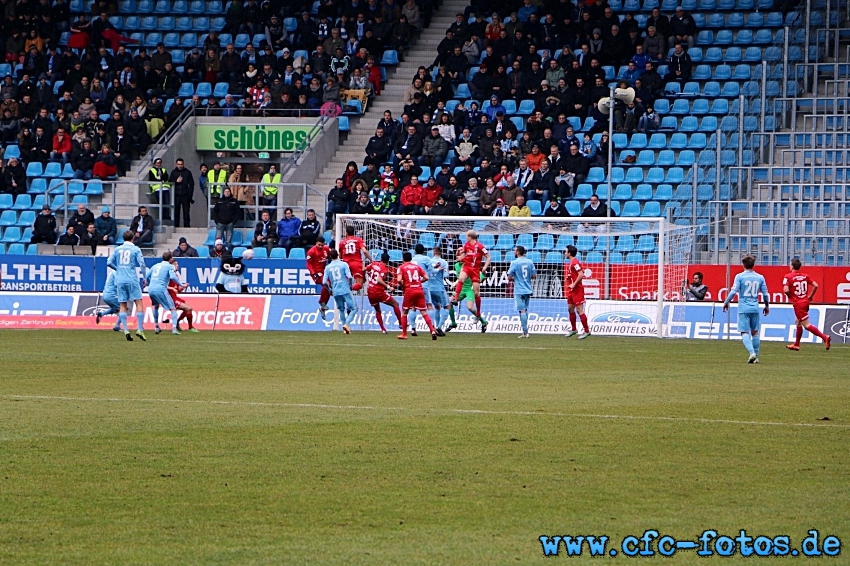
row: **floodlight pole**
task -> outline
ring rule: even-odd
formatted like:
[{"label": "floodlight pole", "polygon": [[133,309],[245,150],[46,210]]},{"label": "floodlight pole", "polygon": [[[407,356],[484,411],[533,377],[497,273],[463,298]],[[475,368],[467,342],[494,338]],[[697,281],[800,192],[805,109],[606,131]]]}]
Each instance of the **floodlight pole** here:
[{"label": "floodlight pole", "polygon": [[[615,91],[612,86],[609,90],[609,113],[608,128],[609,138],[606,175],[608,192],[606,216],[610,219],[612,209],[613,185],[612,178],[614,147],[613,141],[614,127]],[[610,231],[611,225],[606,223],[606,250],[604,270],[604,291],[606,299],[610,298]]]}]

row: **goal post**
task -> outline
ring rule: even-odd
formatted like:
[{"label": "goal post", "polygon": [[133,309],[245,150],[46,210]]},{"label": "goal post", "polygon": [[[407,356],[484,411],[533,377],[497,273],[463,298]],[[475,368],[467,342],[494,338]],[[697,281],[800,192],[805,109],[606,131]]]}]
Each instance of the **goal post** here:
[{"label": "goal post", "polygon": [[[584,270],[586,312],[593,334],[669,337],[669,303],[684,300],[681,283],[686,279],[695,230],[692,226],[678,226],[658,217],[613,218],[487,217],[364,215],[337,214],[335,221],[335,242],[345,237],[347,227],[353,227],[356,235],[362,238],[376,261],[385,250],[389,255],[391,268],[400,265],[403,251],[413,251],[417,244],[422,244],[428,256],[436,246],[451,268],[445,284],[449,295],[453,293],[456,280],[454,265],[456,252],[463,245],[467,230],[474,230],[492,256],[492,267],[481,280],[482,312],[489,320],[488,332],[515,332],[520,321],[514,305],[512,284],[506,275],[517,245],[522,245],[538,271],[529,313],[531,333],[564,333],[569,322],[565,290],[566,248],[575,245]],[[460,320],[470,323],[461,326],[462,330],[474,331],[471,316]],[[462,303],[459,311],[466,313]]]}]

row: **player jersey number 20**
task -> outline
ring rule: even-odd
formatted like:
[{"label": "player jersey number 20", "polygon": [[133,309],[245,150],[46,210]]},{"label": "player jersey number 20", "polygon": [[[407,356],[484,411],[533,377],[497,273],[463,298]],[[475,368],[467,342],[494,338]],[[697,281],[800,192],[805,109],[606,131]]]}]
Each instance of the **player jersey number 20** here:
[{"label": "player jersey number 20", "polygon": [[758,297],[760,284],[758,280],[752,280],[744,282],[744,291],[743,293],[744,297],[757,299]]}]

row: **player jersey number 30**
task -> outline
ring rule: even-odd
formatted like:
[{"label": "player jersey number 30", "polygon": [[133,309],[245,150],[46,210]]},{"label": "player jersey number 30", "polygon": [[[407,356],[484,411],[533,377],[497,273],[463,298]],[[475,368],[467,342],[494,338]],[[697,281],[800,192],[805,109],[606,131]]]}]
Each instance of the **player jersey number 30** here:
[{"label": "player jersey number 30", "polygon": [[807,289],[808,291],[808,282],[804,280],[802,281],[793,281],[794,294],[796,297],[801,299],[806,298],[808,294]]}]

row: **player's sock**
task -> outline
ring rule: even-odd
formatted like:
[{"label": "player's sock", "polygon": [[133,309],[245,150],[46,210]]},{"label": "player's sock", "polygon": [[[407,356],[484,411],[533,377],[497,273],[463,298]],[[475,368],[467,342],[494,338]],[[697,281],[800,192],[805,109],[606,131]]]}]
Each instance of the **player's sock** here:
[{"label": "player's sock", "polygon": [[179,315],[177,319],[176,320],[176,324],[179,325],[179,324],[186,316],[186,312],[184,311],[178,311],[179,313]]},{"label": "player's sock", "polygon": [[432,322],[434,322],[438,320],[438,318],[434,309],[432,309],[427,311],[428,316],[431,318]]},{"label": "player's sock", "polygon": [[[796,334],[795,345],[799,347],[801,340],[803,336],[804,330],[800,325],[796,329]],[[810,328],[814,328],[811,325]]]},{"label": "player's sock", "polygon": [[144,320],[144,314],[145,313],[141,312],[136,314],[137,322],[137,332],[143,333],[144,331],[144,326],[143,328]]},{"label": "player's sock", "polygon": [[415,331],[416,326],[415,323],[416,323],[417,311],[413,310],[411,310],[408,314],[407,319],[407,323],[410,328]]},{"label": "player's sock", "polygon": [[325,305],[329,302],[330,296],[330,291],[326,288],[328,287],[323,286],[322,289],[320,296],[319,303]]},{"label": "player's sock", "polygon": [[[818,328],[813,325],[809,325],[807,329],[809,332],[818,337],[825,342],[827,340],[827,336],[821,332]],[[802,328],[799,328],[800,331],[802,331]],[[799,339],[798,342],[799,344]]]},{"label": "player's sock", "polygon": [[448,314],[450,318],[451,323],[453,326],[456,325],[455,311],[453,306],[449,306]]},{"label": "player's sock", "polygon": [[569,313],[569,318],[571,326],[571,331],[575,332],[577,328],[576,326],[577,318],[576,314],[574,311],[570,312]]},{"label": "player's sock", "polygon": [[444,308],[443,308],[438,311],[438,319],[437,324],[439,328],[443,328],[447,315],[446,309]]},{"label": "player's sock", "polygon": [[126,332],[130,331],[129,330],[127,324],[127,312],[119,312],[119,327],[120,327]]},{"label": "player's sock", "polygon": [[382,313],[380,308],[376,308],[375,311],[376,320],[378,321],[380,327],[383,332],[386,332],[386,329],[384,325]]},{"label": "player's sock", "polygon": [[349,311],[345,319],[345,324],[346,326],[350,326],[352,322],[353,322],[358,311],[356,307]]},{"label": "player's sock", "polygon": [[528,313],[526,312],[521,312],[520,314],[520,318],[523,334],[528,334]]},{"label": "player's sock", "polygon": [[755,353],[753,345],[753,336],[748,333],[742,334],[742,340],[744,345],[747,350],[751,355]]},{"label": "player's sock", "polygon": [[455,289],[453,300],[454,302],[458,302],[463,286],[464,282],[459,279],[456,284]]},{"label": "player's sock", "polygon": [[159,325],[159,309],[158,307],[151,310],[153,310],[153,319],[156,327],[157,326]]},{"label": "player's sock", "polygon": [[192,312],[188,312],[188,313],[184,312],[183,315],[186,319],[187,320],[189,329],[190,329],[194,328],[193,323],[193,317]]},{"label": "player's sock", "polygon": [[407,318],[408,317],[402,316],[398,318],[401,326],[402,333],[403,337],[407,335],[407,329],[408,325]]},{"label": "player's sock", "polygon": [[435,334],[435,330],[431,316],[426,312],[423,312],[422,315],[428,327],[431,334]]},{"label": "player's sock", "polygon": [[760,348],[760,336],[756,335],[757,336],[752,336],[752,340],[751,340],[754,353],[759,356]]},{"label": "player's sock", "polygon": [[172,321],[177,321],[177,323],[172,324],[172,332],[175,333],[179,333],[177,329],[180,317],[180,311],[179,311],[175,309],[171,311]]},{"label": "player's sock", "polygon": [[398,322],[399,326],[401,323],[403,317],[402,315],[400,306],[397,304],[392,308],[394,309],[394,313]]},{"label": "player's sock", "polygon": [[481,299],[480,295],[476,295],[475,297],[475,301],[476,309],[478,313],[482,313],[481,304]]},{"label": "player's sock", "polygon": [[579,315],[580,317],[581,323],[585,333],[589,333],[590,332],[588,323],[587,318],[585,314],[581,314]]}]

